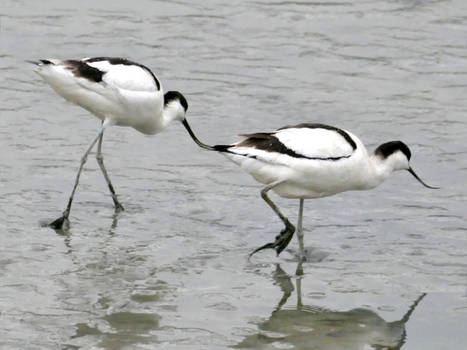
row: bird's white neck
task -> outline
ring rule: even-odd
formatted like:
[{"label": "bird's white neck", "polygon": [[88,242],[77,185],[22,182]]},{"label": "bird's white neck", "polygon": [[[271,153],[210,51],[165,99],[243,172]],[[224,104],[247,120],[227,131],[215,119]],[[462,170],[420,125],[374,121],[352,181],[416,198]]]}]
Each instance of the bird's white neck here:
[{"label": "bird's white neck", "polygon": [[387,179],[395,170],[400,170],[397,166],[397,160],[393,157],[383,158],[377,155],[373,154],[368,158],[368,162],[366,168],[363,173],[362,180],[362,189],[368,189],[375,188]]},{"label": "bird's white neck", "polygon": [[164,128],[166,127],[175,120],[177,120],[178,116],[178,113],[176,109],[172,108],[169,106],[165,106],[163,110],[162,109],[162,113],[161,124],[162,122]]},{"label": "bird's white neck", "polygon": [[162,115],[161,122],[164,126],[165,127],[169,125],[172,121],[177,120],[181,122],[185,119],[185,111],[179,101],[174,101],[165,105],[162,111]]},{"label": "bird's white neck", "polygon": [[184,110],[176,103],[171,103],[164,106],[163,109],[156,112],[156,116],[159,115],[161,116],[158,118],[151,115],[145,123],[140,126],[133,126],[138,130],[146,134],[152,135],[162,131],[174,120],[184,121]]}]

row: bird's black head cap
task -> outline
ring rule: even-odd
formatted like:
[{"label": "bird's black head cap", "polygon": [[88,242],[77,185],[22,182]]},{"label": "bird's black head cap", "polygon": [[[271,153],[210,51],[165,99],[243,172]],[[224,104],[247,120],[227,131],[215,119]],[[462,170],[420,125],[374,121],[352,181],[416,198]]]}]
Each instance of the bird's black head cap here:
[{"label": "bird's black head cap", "polygon": [[164,105],[166,105],[172,101],[177,100],[178,100],[183,107],[185,111],[186,112],[188,108],[188,104],[186,99],[185,98],[180,92],[176,91],[168,91],[164,96]]},{"label": "bird's black head cap", "polygon": [[400,151],[406,156],[409,161],[411,157],[411,152],[407,145],[400,141],[393,141],[382,144],[376,148],[375,153],[375,154],[380,156],[384,159],[388,157],[392,154],[398,151]]}]

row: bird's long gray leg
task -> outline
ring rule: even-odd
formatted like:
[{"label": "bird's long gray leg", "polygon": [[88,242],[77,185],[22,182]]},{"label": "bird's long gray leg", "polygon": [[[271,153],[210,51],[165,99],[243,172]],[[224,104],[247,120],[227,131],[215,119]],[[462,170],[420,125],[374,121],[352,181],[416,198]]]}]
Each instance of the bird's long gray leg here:
[{"label": "bird's long gray leg", "polygon": [[269,243],[262,246],[253,251],[250,255],[250,257],[254,254],[264,249],[269,249],[267,248],[275,249],[278,256],[282,252],[289,243],[295,231],[295,228],[285,216],[283,215],[275,204],[269,197],[266,193],[275,187],[281,185],[286,181],[277,181],[268,185],[261,190],[261,195],[264,200],[274,211],[284,223],[285,227],[278,236],[276,236],[275,242]]},{"label": "bird's long gray leg", "polygon": [[[297,310],[302,310],[303,306],[302,299],[302,295],[301,282],[302,278],[301,276],[296,279],[296,283],[297,301]],[[302,274],[303,276],[303,273]]]},{"label": "bird's long gray leg", "polygon": [[75,192],[79,183],[80,176],[89,154],[99,139],[102,135],[104,131],[105,125],[103,125],[99,130],[98,136],[94,139],[82,157],[80,165],[75,181],[74,186],[72,191],[66,208],[61,217],[49,224],[52,228],[57,229],[62,229],[64,224],[68,222],[68,218],[70,213],[73,199]]},{"label": "bird's long gray leg", "polygon": [[304,237],[303,231],[303,227],[302,222],[303,224],[303,218],[304,200],[302,197],[300,200],[299,206],[299,210],[297,226],[297,235],[299,246],[299,260],[302,261],[305,259],[304,244],[303,236]]},{"label": "bird's long gray leg", "polygon": [[103,134],[104,136],[103,131],[99,138],[98,143],[98,147],[96,155],[96,159],[103,174],[106,181],[111,194],[112,198],[114,202],[116,212],[117,211],[123,211],[124,209],[123,207],[118,200],[117,197],[116,193],[104,165],[102,150]]}]

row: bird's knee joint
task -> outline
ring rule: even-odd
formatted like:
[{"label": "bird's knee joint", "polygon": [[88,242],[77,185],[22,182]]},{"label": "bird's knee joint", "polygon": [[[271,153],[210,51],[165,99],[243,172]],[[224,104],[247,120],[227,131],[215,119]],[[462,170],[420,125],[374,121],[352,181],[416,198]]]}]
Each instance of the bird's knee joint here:
[{"label": "bird's knee joint", "polygon": [[289,222],[291,221],[287,220],[286,222],[286,226],[288,230],[292,233],[294,233],[296,229],[294,225]]},{"label": "bird's knee joint", "polygon": [[103,155],[98,153],[97,155],[96,153],[96,159],[98,162],[102,162],[103,160]]}]

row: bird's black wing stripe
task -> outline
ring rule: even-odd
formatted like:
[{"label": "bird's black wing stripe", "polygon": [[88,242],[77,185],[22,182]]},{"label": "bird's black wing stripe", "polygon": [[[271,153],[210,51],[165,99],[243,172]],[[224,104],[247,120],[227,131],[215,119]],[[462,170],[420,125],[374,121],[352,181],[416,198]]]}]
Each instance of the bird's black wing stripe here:
[{"label": "bird's black wing stripe", "polygon": [[72,71],[73,75],[77,77],[81,77],[86,79],[92,82],[96,82],[98,83],[102,81],[102,78],[105,73],[94,67],[90,66],[84,62],[79,60],[66,60],[64,62],[67,68]]},{"label": "bird's black wing stripe", "polygon": [[[217,145],[213,146],[214,150],[223,153],[228,153],[239,156],[245,157],[247,158],[258,159],[258,156],[254,155],[245,154],[241,154],[234,152],[233,152],[229,149],[233,147],[236,145]],[[308,157],[304,156],[298,157],[296,158],[302,158],[310,160],[314,160],[333,161],[337,161],[341,159],[349,158],[351,156],[349,155],[345,156],[337,157]],[[263,159],[260,160],[264,161]]]},{"label": "bird's black wing stripe", "polygon": [[357,146],[355,142],[347,132],[343,130],[329,125],[317,123],[304,123],[293,126],[286,126],[279,129],[277,130],[282,130],[290,128],[307,128],[314,129],[319,128],[334,131],[338,133],[349,143],[353,150],[356,150]]},{"label": "bird's black wing stripe", "polygon": [[236,145],[218,145],[214,146],[214,149],[220,152],[230,153],[247,157],[257,159],[257,156],[253,155],[239,154],[230,150],[231,147],[249,147],[265,151],[266,152],[273,152],[283,154],[290,156],[294,158],[314,160],[336,161],[345,158],[349,158],[351,155],[342,156],[338,157],[311,157],[305,156],[294,151],[288,148],[276,137],[271,133],[259,133],[257,134],[252,134],[248,135],[249,137]]},{"label": "bird's black wing stripe", "polygon": [[268,152],[274,152],[288,155],[295,158],[307,158],[307,157],[297,153],[294,151],[288,148],[276,137],[272,134],[264,133],[260,133],[258,134],[252,134],[246,139],[241,142],[236,146],[241,147],[251,147]]},{"label": "bird's black wing stripe", "polygon": [[271,133],[255,133],[251,134],[240,134],[238,135],[249,139],[267,139],[273,134]]},{"label": "bird's black wing stripe", "polygon": [[92,58],[86,59],[85,62],[89,62],[90,63],[95,62],[106,61],[113,65],[134,65],[142,68],[151,74],[156,84],[157,88],[157,90],[160,90],[160,83],[159,81],[152,71],[147,67],[141,64],[131,61],[127,59],[114,57],[94,57]]}]

